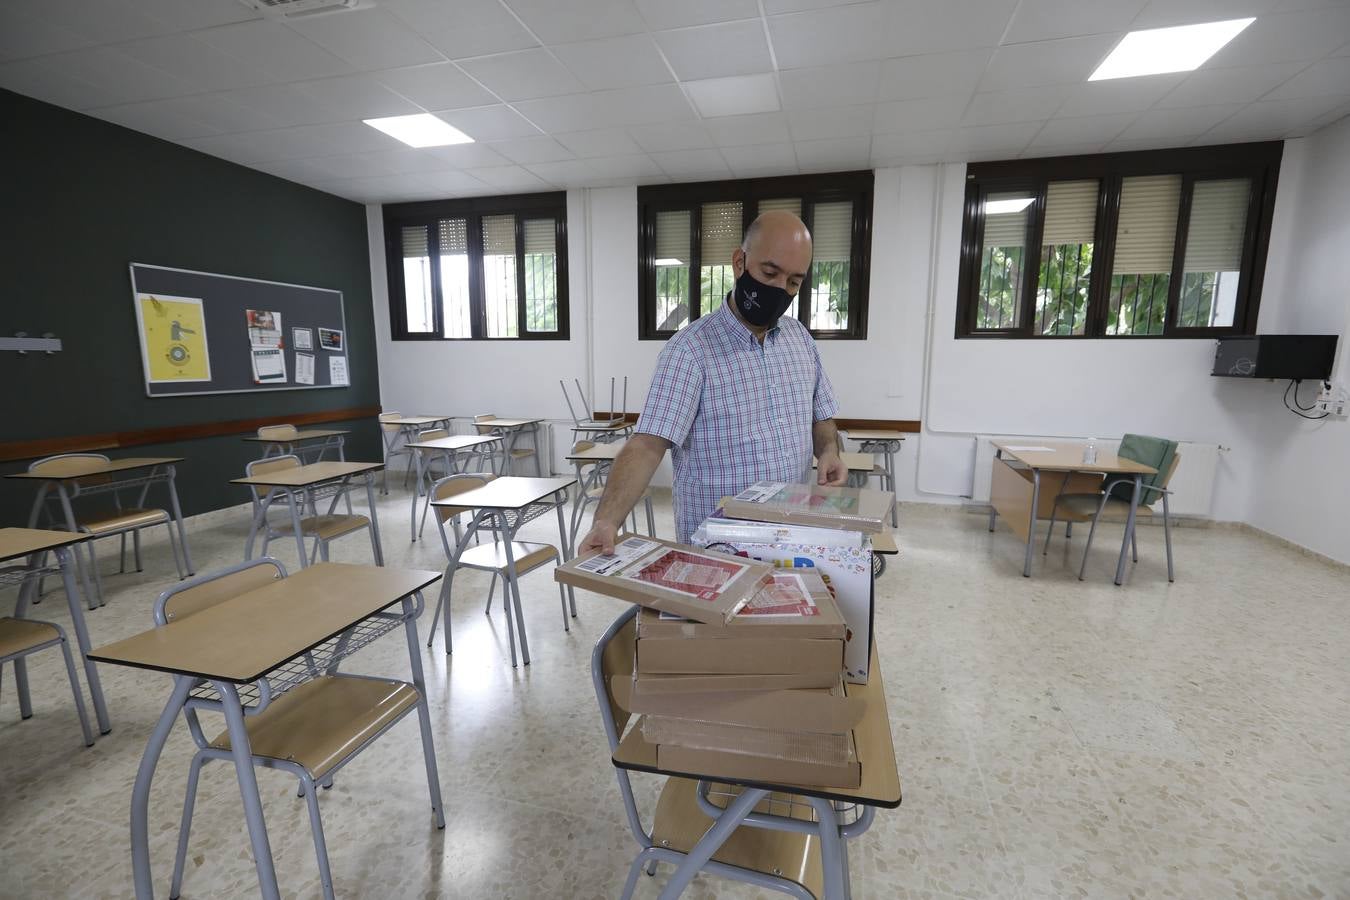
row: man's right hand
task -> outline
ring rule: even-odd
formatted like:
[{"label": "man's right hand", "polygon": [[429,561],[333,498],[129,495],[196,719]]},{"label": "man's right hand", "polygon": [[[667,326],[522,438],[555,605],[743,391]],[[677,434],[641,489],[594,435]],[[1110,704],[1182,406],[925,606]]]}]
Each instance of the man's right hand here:
[{"label": "man's right hand", "polygon": [[613,524],[602,520],[595,520],[590,531],[581,542],[577,550],[579,554],[595,550],[599,550],[606,554],[613,554],[617,531],[617,527]]}]

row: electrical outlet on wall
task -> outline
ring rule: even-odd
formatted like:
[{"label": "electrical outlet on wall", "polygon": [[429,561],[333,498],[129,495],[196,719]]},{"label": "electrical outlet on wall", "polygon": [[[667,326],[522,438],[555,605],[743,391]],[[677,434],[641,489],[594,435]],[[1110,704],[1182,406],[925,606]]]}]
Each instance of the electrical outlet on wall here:
[{"label": "electrical outlet on wall", "polygon": [[1315,401],[1315,411],[1319,414],[1331,417],[1345,418],[1350,410],[1350,399],[1345,388],[1325,381],[1321,390]]}]

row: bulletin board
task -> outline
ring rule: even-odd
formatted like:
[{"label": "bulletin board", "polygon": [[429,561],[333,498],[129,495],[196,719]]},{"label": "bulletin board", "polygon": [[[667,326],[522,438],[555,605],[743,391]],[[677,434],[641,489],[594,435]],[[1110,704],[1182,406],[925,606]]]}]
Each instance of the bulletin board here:
[{"label": "bulletin board", "polygon": [[343,298],[341,291],[137,263],[130,264],[133,303],[147,397],[348,387],[351,379]]}]

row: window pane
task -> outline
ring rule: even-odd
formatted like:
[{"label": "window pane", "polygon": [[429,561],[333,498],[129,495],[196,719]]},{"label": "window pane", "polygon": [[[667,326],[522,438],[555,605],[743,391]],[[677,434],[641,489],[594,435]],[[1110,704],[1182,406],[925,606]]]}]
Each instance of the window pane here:
[{"label": "window pane", "polygon": [[402,257],[406,329],[410,333],[429,333],[434,329],[431,260],[428,245],[428,229],[425,225],[401,228]]},{"label": "window pane", "polygon": [[1197,181],[1193,186],[1177,324],[1183,328],[1224,327],[1233,325],[1251,187],[1249,178]]},{"label": "window pane", "polygon": [[851,201],[813,203],[812,212],[813,259],[811,264],[809,284],[811,293],[809,329],[831,331],[847,330],[849,318],[849,287],[853,205]]},{"label": "window pane", "polygon": [[1034,195],[1027,191],[988,194],[984,204],[984,235],[979,274],[975,329],[1007,329],[1020,327],[1021,297],[1029,208],[1034,201]]},{"label": "window pane", "polygon": [[689,210],[660,211],[656,215],[655,256],[656,298],[655,324],[658,331],[675,331],[689,322],[690,294],[689,276],[691,260],[690,240],[691,214]]},{"label": "window pane", "polygon": [[1099,182],[1095,180],[1052,182],[1048,185],[1042,233],[1042,244],[1037,286],[1035,330],[1038,334],[1068,335],[1085,334]]},{"label": "window pane", "polygon": [[557,288],[556,222],[553,218],[541,219],[527,219],[523,222],[525,262],[525,274],[526,329],[531,332],[558,332]]},{"label": "window pane", "polygon": [[1182,183],[1180,174],[1124,178],[1122,183],[1115,249],[1108,299],[1107,335],[1154,335],[1163,333],[1165,320]]},{"label": "window pane", "polygon": [[439,222],[440,264],[440,279],[442,300],[443,336],[447,338],[471,338],[469,286],[469,271],[467,247],[467,223],[465,219],[450,219]]},{"label": "window pane", "polygon": [[482,220],[484,297],[486,334],[489,338],[518,337],[518,311],[515,245],[515,215],[502,215],[484,216]]},{"label": "window pane", "polygon": [[720,307],[725,296],[732,289],[735,279],[731,261],[734,251],[740,246],[742,238],[742,202],[703,203],[701,213],[700,280],[700,315],[707,315]]}]

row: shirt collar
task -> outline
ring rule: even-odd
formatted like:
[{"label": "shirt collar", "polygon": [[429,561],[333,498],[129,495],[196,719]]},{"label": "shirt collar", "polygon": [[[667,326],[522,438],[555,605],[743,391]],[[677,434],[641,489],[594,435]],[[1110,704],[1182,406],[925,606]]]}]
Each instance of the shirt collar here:
[{"label": "shirt collar", "polygon": [[[731,292],[727,292],[723,303],[715,314],[721,317],[720,322],[722,329],[736,339],[758,346],[759,341],[746,325],[737,317],[731,307]],[[768,330],[765,336],[766,346],[770,341],[775,341],[781,326],[776,324]]]}]

